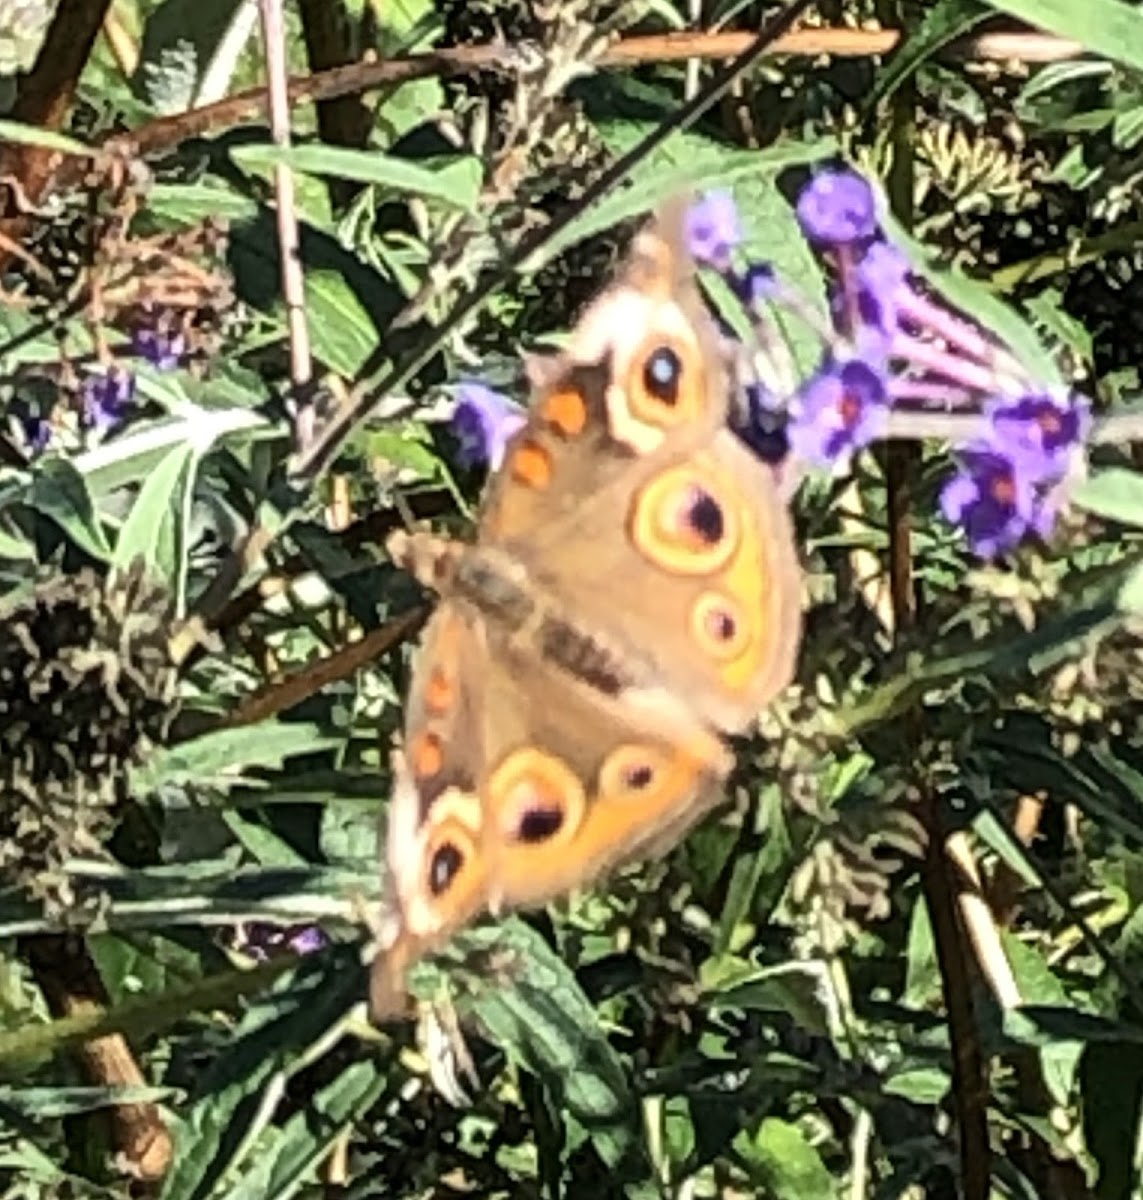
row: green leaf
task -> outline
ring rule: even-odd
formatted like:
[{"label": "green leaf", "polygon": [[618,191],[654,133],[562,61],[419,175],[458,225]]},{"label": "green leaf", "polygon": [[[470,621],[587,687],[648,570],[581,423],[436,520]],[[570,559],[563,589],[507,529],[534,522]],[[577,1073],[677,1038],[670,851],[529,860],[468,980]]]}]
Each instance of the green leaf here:
[{"label": "green leaf", "polygon": [[392,426],[370,431],[361,442],[369,459],[381,459],[392,466],[415,473],[426,480],[435,480],[443,475],[443,467],[433,449],[429,433],[424,426],[410,422],[402,422],[397,427]]},{"label": "green leaf", "polygon": [[512,958],[510,979],[480,989],[471,1002],[475,1013],[513,1061],[536,1076],[553,1097],[557,1108],[581,1135],[587,1133],[603,1161],[614,1168],[631,1154],[637,1145],[637,1108],[622,1061],[610,1044],[596,1014],[567,966],[530,927],[514,917],[495,928],[474,929],[464,936],[464,946]]},{"label": "green leaf", "polygon": [[775,1117],[767,1117],[762,1121],[753,1137],[742,1135],[734,1141],[735,1146],[744,1157],[752,1176],[778,1200],[834,1200],[836,1194],[831,1177],[818,1152],[796,1125]]},{"label": "green leaf", "polygon": [[307,1099],[300,1109],[281,1126],[266,1131],[260,1138],[241,1179],[224,1193],[225,1200],[283,1200],[296,1194],[302,1184],[315,1181],[317,1168],[328,1156],[335,1141],[346,1128],[364,1116],[385,1090],[386,1076],[379,1061],[351,1063],[329,1084]]},{"label": "green leaf", "polygon": [[85,1009],[75,1015],[46,1022],[38,1017],[28,1024],[0,1031],[0,1070],[5,1076],[27,1068],[43,1056],[73,1048],[90,1039],[112,1033],[124,1033],[143,1038],[169,1028],[186,1019],[189,1013],[233,1005],[242,997],[256,994],[295,965],[289,959],[280,959],[246,970],[230,970],[175,989],[163,996],[134,998],[104,1011],[97,1008]]},{"label": "green leaf", "polygon": [[261,145],[233,147],[230,155],[238,165],[248,169],[268,169],[280,164],[303,173],[346,179],[430,198],[467,211],[474,209],[481,181],[480,164],[473,158],[448,158],[435,170],[372,150],[364,151],[318,144],[284,147]]},{"label": "green leaf", "polygon": [[90,157],[94,153],[90,147],[77,140],[56,132],[35,126],[30,126],[9,120],[0,120],[0,142],[7,141],[15,143],[36,146],[64,154],[85,156]]},{"label": "green leaf", "polygon": [[281,436],[263,415],[248,408],[205,409],[189,404],[184,415],[139,425],[128,432],[75,457],[74,466],[84,477],[93,496],[99,499],[126,485],[143,481],[177,446],[189,444],[210,445],[221,439],[238,435],[244,438]]},{"label": "green leaf", "polygon": [[1032,27],[1078,42],[1086,48],[1114,61],[1120,62],[1143,72],[1143,26],[1137,6],[1118,0],[1085,0],[1081,5],[1069,0],[987,0],[993,9],[1015,17]]},{"label": "green leaf", "polygon": [[132,1087],[17,1087],[0,1085],[0,1108],[5,1108],[28,1120],[45,1120],[122,1105],[164,1102],[180,1095],[177,1088],[140,1086]]},{"label": "green leaf", "polygon": [[270,993],[253,1001],[228,1045],[221,1047],[200,1085],[200,1100],[190,1107],[179,1133],[174,1166],[164,1183],[161,1200],[208,1200],[228,1175],[257,1169],[259,1144],[256,1139],[271,1114],[262,1110],[266,1094],[281,1087],[303,1054],[341,1022],[363,994],[363,975],[357,947],[342,946],[301,961],[292,977],[281,981]]},{"label": "green leaf", "polygon": [[155,217],[175,221],[181,224],[192,224],[207,218],[224,219],[234,222],[253,220],[258,212],[258,205],[251,197],[241,194],[232,188],[219,186],[216,182],[202,181],[191,183],[166,183],[155,181],[148,192],[148,206],[150,214]]},{"label": "green leaf", "polygon": [[1118,606],[1124,613],[1137,614],[1143,613],[1143,564],[1139,564],[1128,576],[1118,594]]},{"label": "green leaf", "polygon": [[183,444],[172,449],[146,478],[119,533],[112,564],[119,570],[126,572],[136,560],[142,560],[151,575],[166,585],[175,598],[176,613],[182,614],[184,598],[186,539],[197,469],[201,448],[194,444]]},{"label": "green leaf", "polygon": [[50,456],[35,464],[31,485],[24,500],[38,512],[54,521],[75,543],[97,559],[107,562],[111,557],[111,549],[96,513],[86,480],[71,461],[58,456]]},{"label": "green leaf", "polygon": [[1096,1043],[1110,1044],[1125,1043],[1143,1047],[1143,1029],[1127,1023],[1080,1010],[1063,1003],[1057,1005],[1026,1005],[1003,1013],[1003,1033],[1016,1044],[1042,1047],[1058,1043],[1071,1043],[1077,1045]]},{"label": "green leaf", "polygon": [[711,996],[712,1009],[721,1010],[765,1011],[788,1014],[802,1029],[812,1036],[828,1037],[836,1031],[837,1020],[832,1016],[826,1000],[832,989],[824,966],[810,962],[782,964],[761,968],[753,968],[747,976],[733,978],[730,985]]},{"label": "green leaf", "polygon": [[[1052,972],[1038,951],[1007,932],[1004,937],[1004,950],[1012,969],[1019,993],[1025,1004],[1047,1006],[1052,1005],[1063,1006],[1068,1003],[1067,993],[1060,981]],[[1066,1105],[1071,1093],[1082,1048],[1080,1044],[1067,1040],[1054,1041],[1048,1040],[1039,1047],[1043,1079],[1058,1105]]]},{"label": "green leaf", "polygon": [[315,355],[334,372],[352,379],[377,348],[379,338],[377,330],[365,307],[340,273],[319,270],[306,272],[305,295],[306,311]]},{"label": "green leaf", "polygon": [[910,32],[878,77],[872,93],[866,101],[866,110],[871,113],[929,60],[954,39],[966,33],[991,15],[988,9],[978,0],[941,0],[926,10],[918,26]]},{"label": "green leaf", "polygon": [[939,1104],[949,1092],[952,1081],[946,1072],[938,1068],[930,1067],[904,1070],[886,1077],[882,1083],[882,1091],[884,1095],[900,1096],[916,1104],[931,1105]]},{"label": "green leaf", "polygon": [[918,898],[913,907],[906,950],[906,980],[902,1000],[909,1008],[922,1009],[940,996],[942,985],[931,921],[927,905],[923,898]]},{"label": "green leaf", "polygon": [[324,734],[317,724],[264,721],[252,725],[214,731],[175,745],[155,749],[132,774],[132,789],[138,796],[165,786],[195,784],[201,787],[230,787],[249,781],[248,772],[256,768],[279,768],[290,758],[336,747],[341,744],[341,739]]},{"label": "green leaf", "polygon": [[1097,471],[1068,494],[1073,504],[1100,517],[1126,525],[1143,527],[1143,474],[1121,467],[1109,467]]}]

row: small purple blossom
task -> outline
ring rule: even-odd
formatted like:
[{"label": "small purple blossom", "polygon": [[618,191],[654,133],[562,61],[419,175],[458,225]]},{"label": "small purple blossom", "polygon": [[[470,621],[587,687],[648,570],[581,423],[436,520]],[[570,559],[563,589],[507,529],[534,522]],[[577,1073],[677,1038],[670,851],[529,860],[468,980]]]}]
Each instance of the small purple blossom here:
[{"label": "small purple blossom", "polygon": [[772,265],[768,263],[755,263],[734,280],[735,291],[743,304],[752,309],[760,308],[764,303],[777,298],[782,294],[782,286]]},{"label": "small purple blossom", "polygon": [[909,265],[905,257],[896,247],[884,242],[877,242],[870,246],[853,272],[857,317],[865,329],[876,333],[885,342],[886,348],[898,329],[900,303],[908,288]]},{"label": "small purple blossom", "polygon": [[815,243],[829,247],[843,246],[868,240],[874,236],[878,227],[873,189],[864,178],[850,170],[829,169],[815,174],[799,195],[796,207],[797,218],[806,236]]},{"label": "small purple blossom", "polygon": [[453,431],[460,444],[458,458],[462,465],[472,466],[485,461],[493,471],[497,469],[503,459],[507,443],[524,424],[526,415],[506,397],[483,384],[475,382],[465,382],[457,389],[457,403],[452,420]]},{"label": "small purple blossom", "polygon": [[170,333],[155,327],[142,326],[133,331],[131,342],[133,353],[160,371],[174,370],[178,367],[186,353],[186,340],[183,334],[178,332]]},{"label": "small purple blossom", "polygon": [[1011,550],[1031,531],[1047,537],[1056,516],[1055,503],[1038,494],[1034,484],[1011,458],[986,442],[965,448],[961,453],[961,469],[943,488],[940,497],[941,509],[947,520],[964,528],[971,549],[984,559],[993,559]]},{"label": "small purple blossom", "polygon": [[300,956],[316,952],[329,944],[329,938],[315,925],[298,925],[283,927],[261,922],[252,922],[238,928],[235,939],[235,946],[256,961],[266,961],[278,953],[289,952]]},{"label": "small purple blossom", "polygon": [[739,217],[735,203],[730,193],[723,191],[716,191],[707,194],[689,207],[685,219],[684,235],[689,250],[696,261],[722,271],[729,270],[731,255],[742,239]]},{"label": "small purple blossom", "polygon": [[853,452],[867,445],[883,433],[887,425],[889,405],[885,374],[865,359],[855,358],[840,362],[830,360],[803,388],[792,406],[792,417],[788,432],[790,450],[805,462],[826,468],[843,468]]},{"label": "small purple blossom", "polygon": [[285,944],[290,950],[299,955],[304,955],[313,953],[323,948],[328,944],[329,940],[322,930],[316,926],[304,926],[289,933],[285,940]]},{"label": "small purple blossom", "polygon": [[90,375],[85,379],[81,389],[84,417],[88,426],[106,431],[112,429],[121,422],[129,410],[135,395],[135,380],[132,374],[116,366],[112,366],[102,373]]},{"label": "small purple blossom", "polygon": [[1054,480],[1066,474],[1073,451],[1086,439],[1091,426],[1090,402],[1082,396],[1053,396],[1047,393],[1034,393],[1015,398],[999,398],[986,405],[984,412],[990,423],[991,440],[1018,463],[1022,473],[1035,481]]}]

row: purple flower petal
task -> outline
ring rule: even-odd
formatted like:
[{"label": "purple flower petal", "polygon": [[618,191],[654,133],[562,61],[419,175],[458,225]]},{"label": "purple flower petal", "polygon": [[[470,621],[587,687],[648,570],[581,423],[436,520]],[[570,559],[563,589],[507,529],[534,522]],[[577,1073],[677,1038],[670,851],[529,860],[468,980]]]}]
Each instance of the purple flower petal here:
[{"label": "purple flower petal", "polygon": [[169,334],[155,327],[140,327],[133,332],[131,341],[134,354],[148,362],[160,371],[173,370],[179,366],[186,352],[186,338],[180,333]]},{"label": "purple flower petal", "polygon": [[131,407],[135,393],[135,380],[133,374],[113,366],[103,373],[90,375],[85,379],[81,390],[84,415],[88,426],[106,431],[112,429],[122,421]]},{"label": "purple flower petal", "polygon": [[900,298],[907,287],[909,265],[903,254],[897,248],[886,243],[878,242],[869,247],[855,270],[855,281],[858,316],[862,323],[887,339],[891,339],[897,330]]},{"label": "purple flower petal", "polygon": [[465,382],[457,389],[457,403],[452,420],[453,431],[460,444],[458,456],[461,465],[472,466],[485,462],[495,471],[503,460],[507,443],[525,423],[525,414],[506,397],[490,388],[477,382]]},{"label": "purple flower petal", "polygon": [[875,235],[878,228],[873,190],[867,181],[853,171],[832,169],[816,173],[798,196],[796,211],[800,225],[809,239],[825,246],[839,246],[867,240]]},{"label": "purple flower petal", "polygon": [[1011,458],[985,443],[962,450],[960,471],[944,486],[939,503],[946,519],[964,529],[970,548],[982,558],[992,559],[1015,548],[1031,529],[1038,530],[1043,520],[1043,505],[1032,482]]},{"label": "purple flower petal", "polygon": [[312,953],[321,949],[328,944],[328,939],[321,929],[316,926],[306,926],[290,934],[286,941],[286,945],[295,953],[301,955]]},{"label": "purple flower petal", "polygon": [[734,281],[735,290],[742,303],[751,308],[760,308],[762,304],[778,297],[781,293],[781,287],[773,266],[768,263],[757,263],[752,265]]},{"label": "purple flower petal", "polygon": [[1072,395],[1062,397],[1041,393],[1026,395],[1015,399],[1001,398],[993,401],[984,409],[991,427],[991,440],[1018,461],[1022,472],[1034,480],[1050,480],[1066,473],[1073,451],[1084,442],[1091,428],[1090,403],[1086,398]]},{"label": "purple flower petal", "polygon": [[887,425],[888,401],[885,373],[866,359],[851,359],[843,362],[830,360],[803,388],[792,406],[792,418],[788,432],[791,450],[804,461],[825,468],[843,468],[854,451],[863,447],[882,435]]},{"label": "purple flower petal", "polygon": [[718,191],[709,193],[690,206],[686,215],[684,233],[688,249],[696,261],[722,271],[729,269],[731,253],[738,246],[742,239],[739,217],[733,197],[728,192]]},{"label": "purple flower petal", "polygon": [[40,454],[51,444],[53,430],[51,422],[43,417],[27,414],[22,414],[17,418],[29,453],[33,456]]}]

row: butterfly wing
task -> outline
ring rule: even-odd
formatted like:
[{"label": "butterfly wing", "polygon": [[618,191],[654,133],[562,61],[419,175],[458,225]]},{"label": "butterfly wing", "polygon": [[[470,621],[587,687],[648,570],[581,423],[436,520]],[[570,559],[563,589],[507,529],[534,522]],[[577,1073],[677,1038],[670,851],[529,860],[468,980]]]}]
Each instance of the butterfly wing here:
[{"label": "butterfly wing", "polygon": [[562,673],[541,655],[486,622],[481,612],[460,599],[442,603],[426,632],[408,702],[406,744],[391,805],[387,856],[389,914],[373,976],[373,1009],[379,1020],[400,1010],[404,969],[484,911],[539,905],[624,862],[674,843],[716,800],[733,760],[719,739],[693,719],[687,707],[663,689],[622,688],[609,695]]},{"label": "butterfly wing", "polygon": [[491,482],[482,506],[479,545],[521,566],[529,578],[602,642],[611,642],[633,662],[644,662],[647,676],[691,698],[697,713],[726,732],[740,731],[791,678],[800,632],[801,585],[791,523],[770,467],[756,458],[726,426],[730,383],[720,338],[698,293],[693,264],[683,249],[677,210],[638,236],[625,272],[583,315],[565,352],[533,373],[536,388],[527,423],[507,447],[504,466]]}]

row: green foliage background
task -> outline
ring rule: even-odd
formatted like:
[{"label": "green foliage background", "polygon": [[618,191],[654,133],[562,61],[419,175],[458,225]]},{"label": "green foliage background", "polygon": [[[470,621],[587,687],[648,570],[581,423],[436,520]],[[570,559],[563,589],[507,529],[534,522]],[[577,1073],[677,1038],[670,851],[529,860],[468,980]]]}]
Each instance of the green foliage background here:
[{"label": "green foliage background", "polygon": [[[8,420],[0,469],[0,745],[4,753],[0,918],[0,1174],[7,1197],[126,1197],[123,1104],[157,1105],[175,1156],[153,1190],[165,1200],[318,1196],[766,1196],[785,1200],[973,1194],[957,1149],[972,1121],[984,1129],[994,1196],[1135,1196],[1143,1049],[1139,898],[1143,883],[1143,764],[1139,450],[1128,443],[1098,447],[1071,522],[1051,548],[984,571],[934,511],[949,459],[941,445],[866,455],[852,480],[811,482],[796,505],[811,607],[799,683],[760,736],[744,746],[732,803],[672,855],[550,909],[474,929],[414,976],[422,1020],[377,1032],[364,1020],[363,913],[378,900],[377,833],[407,670],[408,637],[384,638],[422,600],[383,554],[384,535],[412,511],[463,534],[482,480],[454,470],[440,403],[464,376],[519,390],[521,351],[552,344],[603,279],[638,218],[679,187],[733,189],[748,244],[820,303],[824,282],[789,207],[810,166],[842,154],[882,180],[938,288],[1038,365],[1092,395],[1098,412],[1128,412],[1140,389],[1143,16],[1120,1],[825,5],[809,28],[883,24],[910,33],[895,54],[769,58],[691,129],[671,128],[686,95],[712,71],[648,57],[623,69],[591,62],[591,32],[658,35],[687,25],[689,6],[470,0],[327,0],[343,60],[496,44],[501,70],[436,72],[324,111],[295,105],[292,150],[276,154],[261,116],[167,139],[148,159],[152,178],[117,195],[107,176],[44,199],[23,235],[49,279],[8,262],[0,324],[0,401]],[[89,232],[120,227],[128,245],[196,246],[206,217],[230,222],[219,277],[192,306],[201,361],[172,373],[141,366],[130,419],[105,441],[67,429],[55,453],[28,455],[18,418],[67,394],[66,362],[86,361],[101,333],[122,352],[129,307],[93,311]],[[265,78],[257,36],[219,62],[233,4],[124,0],[113,11],[143,56],[130,78],[105,39],[96,42],[66,131],[83,145],[187,109],[214,66],[232,92]],[[289,360],[270,172],[283,157],[296,171],[307,326],[320,372],[385,393],[314,490],[290,486]],[[964,925],[943,941],[932,914],[965,882],[923,851],[923,826],[958,833],[979,868],[1023,1007],[1001,1006]],[[910,511],[916,622],[887,634],[865,572],[886,560],[903,496]],[[954,38],[1023,29],[1022,19],[1084,48],[1041,66],[997,60]],[[31,67],[46,7],[0,0],[0,63]],[[127,1088],[100,1083],[78,1050],[94,1033],[125,1033],[140,1074]],[[250,929],[319,926],[324,948],[251,965]],[[106,1003],[63,1014],[52,970],[79,960],[95,974]],[[286,9],[290,70],[302,76],[320,60],[314,5]],[[306,669],[371,633],[389,644],[365,665],[308,688]],[[754,30],[776,7],[728,2],[701,6],[705,29]],[[667,135],[602,199],[577,202],[617,158],[663,127]],[[251,704],[301,673],[298,693],[250,724]],[[1030,847],[1012,832],[1020,800],[1043,810]],[[17,704],[20,657],[46,690]],[[528,239],[536,245],[506,280],[494,270]],[[470,322],[449,323],[474,287],[483,297]],[[6,124],[2,136],[43,141],[42,132]],[[326,519],[335,502],[352,508],[349,524]],[[574,213],[546,243],[534,231]],[[794,330],[794,360],[812,363]]]}]

